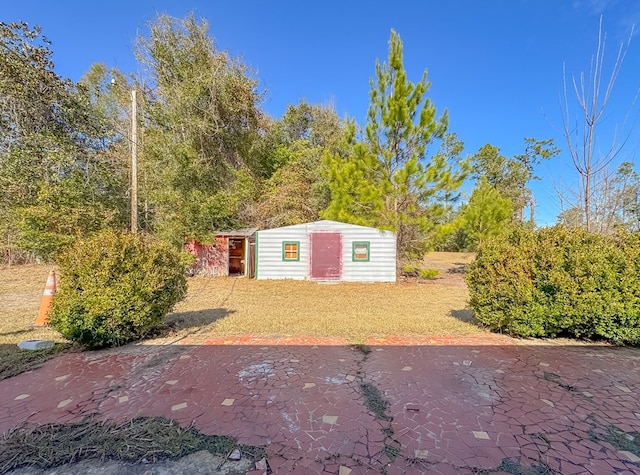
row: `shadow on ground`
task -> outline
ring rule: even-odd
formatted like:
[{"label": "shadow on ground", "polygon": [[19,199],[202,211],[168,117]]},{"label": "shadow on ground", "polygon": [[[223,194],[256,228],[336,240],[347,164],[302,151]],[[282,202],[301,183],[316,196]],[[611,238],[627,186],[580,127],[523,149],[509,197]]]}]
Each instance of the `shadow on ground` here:
[{"label": "shadow on ground", "polygon": [[465,263],[453,263],[453,266],[447,269],[447,273],[464,274],[467,266],[469,264]]},{"label": "shadow on ground", "polygon": [[207,326],[217,321],[221,320],[236,312],[225,308],[215,308],[195,311],[170,313],[167,317],[166,323],[171,329],[176,331],[193,329]]},{"label": "shadow on ground", "polygon": [[466,337],[426,337],[413,339],[406,344],[323,345],[322,339],[247,337],[211,339],[210,345],[131,345],[118,349],[62,355],[37,370],[0,382],[0,433],[6,433],[21,424],[76,423],[86,417],[122,423],[140,417],[163,417],[202,434],[230,436],[239,443],[262,448],[273,473],[436,473],[536,473],[639,473],[640,464],[640,350],[599,345],[523,344],[499,335],[485,334]]},{"label": "shadow on ground", "polygon": [[472,323],[480,328],[484,328],[484,325],[476,319],[474,315],[472,310],[468,309],[463,309],[459,310],[452,310],[450,313],[451,316],[463,322],[468,323]]},{"label": "shadow on ground", "polygon": [[30,328],[26,329],[23,329],[5,332],[0,332],[0,336],[15,336],[28,334],[33,332],[34,331]]}]

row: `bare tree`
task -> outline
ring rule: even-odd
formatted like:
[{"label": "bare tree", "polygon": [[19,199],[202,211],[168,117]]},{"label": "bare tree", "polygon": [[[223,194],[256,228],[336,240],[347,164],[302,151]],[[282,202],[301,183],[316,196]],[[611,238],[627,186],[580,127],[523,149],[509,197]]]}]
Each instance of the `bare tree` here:
[{"label": "bare tree", "polygon": [[604,65],[606,42],[606,34],[603,34],[601,16],[596,53],[592,58],[588,76],[582,73],[577,77],[572,76],[570,83],[573,90],[578,108],[579,119],[573,122],[570,116],[568,85],[565,66],[563,67],[564,93],[563,131],[574,166],[580,177],[579,207],[584,212],[584,224],[587,230],[593,230],[594,198],[597,183],[628,142],[633,126],[627,127],[638,93],[634,98],[622,122],[613,129],[610,146],[600,149],[598,131],[630,44],[633,28],[627,41],[622,43],[619,48],[609,76],[605,78]]}]

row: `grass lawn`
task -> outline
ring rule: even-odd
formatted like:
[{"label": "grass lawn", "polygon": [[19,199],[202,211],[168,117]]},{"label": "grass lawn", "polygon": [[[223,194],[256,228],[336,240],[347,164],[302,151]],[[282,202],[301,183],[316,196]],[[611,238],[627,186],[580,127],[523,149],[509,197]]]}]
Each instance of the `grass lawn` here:
[{"label": "grass lawn", "polygon": [[[302,281],[259,281],[243,278],[214,278],[198,277],[189,279],[189,294],[166,319],[176,334],[204,339],[213,336],[227,336],[248,334],[270,336],[341,336],[353,343],[363,342],[369,337],[431,335],[465,335],[481,331],[472,321],[472,315],[467,306],[468,293],[459,270],[474,257],[470,254],[454,253],[431,253],[425,259],[425,266],[441,270],[441,276],[435,280],[420,282],[410,281],[393,284],[368,284],[346,283],[324,284]],[[47,277],[52,266],[0,267],[0,380],[36,366],[60,351],[67,351],[70,347],[53,329],[33,326]],[[33,352],[19,349],[16,344],[27,339],[51,339],[59,343],[51,350]]]},{"label": "grass lawn", "polygon": [[460,269],[474,257],[470,254],[446,253],[431,253],[425,260],[425,266],[441,270],[441,276],[435,280],[421,282],[411,281],[392,284],[375,284],[345,283],[323,284],[305,281],[259,281],[242,278],[214,278],[198,277],[190,279],[187,299],[179,304],[168,319],[178,332],[195,336],[227,336],[249,334],[272,336],[341,336],[354,343],[364,342],[368,337],[432,335],[464,335],[479,332],[479,328],[472,322],[472,314],[467,305],[468,293],[460,272],[447,272]]},{"label": "grass lawn", "polygon": [[[4,267],[0,268],[0,380],[20,373],[35,367],[61,351],[65,351],[71,346],[55,331],[46,327],[33,327],[39,308],[40,302],[49,271],[54,267],[51,266],[30,266]],[[47,350],[35,351],[21,350],[16,345],[21,341],[31,339],[49,339],[57,342],[54,348]]]}]

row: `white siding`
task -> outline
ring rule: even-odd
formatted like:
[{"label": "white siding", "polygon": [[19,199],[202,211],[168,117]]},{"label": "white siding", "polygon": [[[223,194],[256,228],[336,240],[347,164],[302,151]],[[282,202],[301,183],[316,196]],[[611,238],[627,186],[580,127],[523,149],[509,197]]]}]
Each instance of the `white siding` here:
[{"label": "white siding", "polygon": [[[325,220],[321,221],[261,231],[257,232],[256,259],[257,279],[310,279],[310,234],[317,232],[339,232],[342,237],[342,280],[357,282],[396,282],[396,239],[393,233],[372,228]],[[282,246],[284,241],[300,241],[300,258],[299,262],[282,261]],[[365,241],[370,243],[370,254],[368,262],[353,262],[352,250],[354,241]]]},{"label": "white siding", "polygon": [[[295,279],[302,280],[309,277],[309,260],[310,254],[308,234],[303,224],[256,232],[256,279]],[[284,241],[300,241],[300,260],[295,262],[291,261],[283,261],[282,252],[282,246]]]},{"label": "white siding", "polygon": [[[349,227],[342,230],[342,280],[358,282],[396,282],[396,242],[394,233],[373,228],[359,227]],[[369,262],[354,262],[352,253],[354,241],[366,241],[370,242]]]}]

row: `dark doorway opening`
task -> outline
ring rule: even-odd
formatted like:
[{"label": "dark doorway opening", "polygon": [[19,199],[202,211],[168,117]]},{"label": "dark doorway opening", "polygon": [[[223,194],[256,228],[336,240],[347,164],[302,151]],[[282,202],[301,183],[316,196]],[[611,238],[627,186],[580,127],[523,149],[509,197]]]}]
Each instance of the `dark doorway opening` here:
[{"label": "dark doorway opening", "polygon": [[229,276],[240,276],[245,274],[245,238],[239,238],[229,237]]}]

